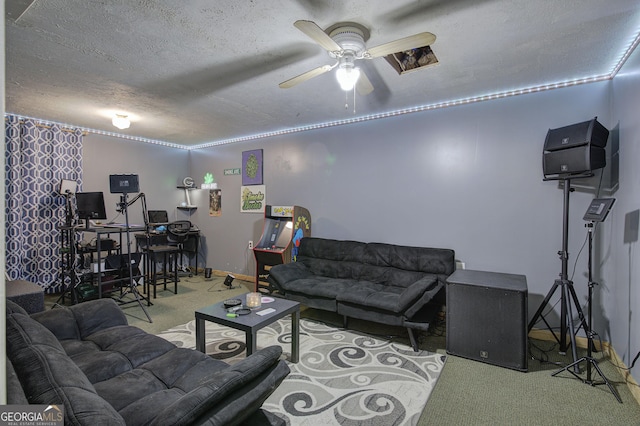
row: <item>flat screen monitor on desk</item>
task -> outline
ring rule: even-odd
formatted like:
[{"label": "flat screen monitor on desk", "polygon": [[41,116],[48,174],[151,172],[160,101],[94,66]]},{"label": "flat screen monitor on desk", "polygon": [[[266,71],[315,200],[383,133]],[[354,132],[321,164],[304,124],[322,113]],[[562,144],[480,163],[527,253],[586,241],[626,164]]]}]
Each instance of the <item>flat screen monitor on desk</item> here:
[{"label": "flat screen monitor on desk", "polygon": [[75,194],[76,200],[77,211],[79,219],[85,219],[86,227],[88,229],[90,220],[106,220],[107,218],[106,212],[103,192],[78,192]]},{"label": "flat screen monitor on desk", "polygon": [[148,210],[148,221],[149,225],[155,226],[168,224],[169,220],[168,219],[168,212],[165,210]]}]

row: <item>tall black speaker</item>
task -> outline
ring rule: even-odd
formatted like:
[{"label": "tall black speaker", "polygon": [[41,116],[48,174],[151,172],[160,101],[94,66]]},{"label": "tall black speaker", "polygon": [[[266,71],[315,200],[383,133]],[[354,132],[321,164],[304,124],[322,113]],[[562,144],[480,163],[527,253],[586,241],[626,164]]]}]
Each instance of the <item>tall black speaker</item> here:
[{"label": "tall black speaker", "polygon": [[555,129],[549,129],[545,141],[543,153],[543,172],[546,179],[558,179],[586,173],[605,167],[606,163],[605,149],[609,134],[608,130],[595,119]]},{"label": "tall black speaker", "polygon": [[521,275],[469,270],[457,270],[447,279],[446,298],[447,317],[446,322],[446,351],[450,354],[520,371],[527,371],[528,366],[527,359],[528,350],[527,327],[527,303],[528,293],[525,275]]}]

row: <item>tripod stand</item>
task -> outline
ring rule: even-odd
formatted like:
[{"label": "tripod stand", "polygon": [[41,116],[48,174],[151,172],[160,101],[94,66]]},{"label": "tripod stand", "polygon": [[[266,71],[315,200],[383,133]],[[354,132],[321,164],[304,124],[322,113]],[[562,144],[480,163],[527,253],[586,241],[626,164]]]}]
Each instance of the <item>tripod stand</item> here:
[{"label": "tripod stand", "polygon": [[[605,218],[615,199],[595,199],[592,203],[587,212],[584,218],[592,217],[593,219],[585,225],[588,230],[588,327],[585,331],[587,332],[588,342],[587,355],[577,360],[565,367],[553,373],[553,377],[563,371],[568,371],[583,382],[592,386],[606,384],[612,393],[621,404],[622,402],[621,398],[598,366],[598,362],[593,358],[592,353],[594,333],[592,327],[592,317],[593,287],[599,283],[593,281],[592,263],[593,251],[593,235],[594,225],[596,221],[604,221]],[[583,379],[570,369],[577,366],[583,362],[586,362],[586,378]],[[596,370],[602,379],[602,382],[595,382],[592,378],[592,367]]]},{"label": "tripod stand", "polygon": [[[65,297],[68,292],[73,305],[78,303],[78,296],[76,288],[79,282],[76,272],[76,242],[75,240],[76,232],[74,224],[74,218],[72,202],[73,193],[68,190],[65,193],[65,225],[59,228],[60,230],[62,260],[61,264],[62,268],[61,274],[63,291],[60,296],[54,304],[54,307],[65,303]],[[68,285],[65,285],[67,277],[69,281]]]},{"label": "tripod stand", "polygon": [[[567,347],[566,337],[569,330],[569,335],[573,359],[577,360],[576,334],[577,330],[574,329],[572,303],[574,305],[582,326],[587,331],[587,327],[581,307],[573,286],[573,282],[568,279],[568,235],[569,213],[569,195],[572,190],[570,187],[570,178],[565,178],[564,184],[563,223],[562,250],[558,252],[562,265],[560,279],[555,280],[552,287],[531,320],[528,327],[529,332],[540,318],[543,321],[558,343],[562,354],[566,353]],[[561,298],[560,333],[559,338],[553,331],[551,327],[545,318],[541,316],[542,312],[555,292],[559,287],[561,290]],[[579,368],[576,363],[574,366],[576,372],[579,372]]]},{"label": "tripod stand", "polygon": [[[140,198],[142,198],[144,204],[144,193],[141,193],[132,200],[127,202],[127,194],[125,191],[121,196],[119,207],[120,211],[124,212],[126,229],[127,255],[128,278],[129,277],[127,290],[120,295],[119,301],[121,302],[126,295],[130,293],[135,297],[135,299],[144,312],[150,323],[153,322],[141,299],[143,299],[140,295],[137,289],[137,285],[134,280],[133,267],[133,261],[131,253],[131,233],[128,212],[128,206],[132,204]],[[146,210],[146,206],[142,207]],[[123,302],[127,304],[131,302]]]}]

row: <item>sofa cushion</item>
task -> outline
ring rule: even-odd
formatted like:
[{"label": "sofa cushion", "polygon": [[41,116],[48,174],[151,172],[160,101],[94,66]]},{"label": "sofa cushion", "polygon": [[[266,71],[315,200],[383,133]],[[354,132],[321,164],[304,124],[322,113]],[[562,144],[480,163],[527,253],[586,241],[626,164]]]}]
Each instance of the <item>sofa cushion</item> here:
[{"label": "sofa cushion", "polygon": [[[277,387],[288,373],[289,369],[284,361],[279,361],[283,349],[277,346],[271,346],[253,354],[247,358],[217,374],[209,377],[202,385],[168,405],[156,418],[152,424],[159,426],[169,424],[176,426],[193,424],[196,420],[206,414],[207,420],[206,424],[215,425],[227,425],[242,424],[247,417],[261,407],[264,401]],[[251,388],[246,387],[251,384]]]},{"label": "sofa cushion", "polygon": [[82,303],[68,307],[58,307],[54,309],[32,315],[32,318],[46,326],[59,340],[72,339],[83,339],[101,330],[105,330],[117,326],[128,324],[126,317],[116,302],[112,299],[108,298],[95,300],[90,303]]},{"label": "sofa cushion", "polygon": [[63,340],[61,343],[66,352],[81,369],[93,384],[110,379],[118,375],[129,371],[174,349],[175,345],[157,336],[147,333],[136,327],[126,325],[112,327],[87,336],[85,340]]},{"label": "sofa cushion", "polygon": [[93,425],[98,424],[110,425],[125,424],[123,419],[106,401],[96,394],[95,389],[83,373],[67,355],[57,340],[46,327],[24,314],[18,312],[7,315],[6,323],[7,341],[7,355],[15,370],[25,395],[30,404],[65,404],[65,424]]},{"label": "sofa cushion", "polygon": [[404,289],[400,287],[391,286],[365,281],[354,282],[354,284],[347,289],[336,296],[337,301],[351,303],[361,305],[393,312],[399,312],[399,303],[400,297]]},{"label": "sofa cushion", "polygon": [[365,252],[365,256],[360,260],[367,264],[376,266],[391,267],[407,271],[418,271],[436,274],[444,274],[448,275],[453,273],[455,265],[455,255],[453,250],[437,248],[420,247],[400,246],[391,244],[377,243],[368,243]]},{"label": "sofa cushion", "polygon": [[359,281],[347,288],[336,296],[338,302],[342,302],[365,306],[395,313],[403,312],[420,298],[425,291],[432,286],[437,284],[437,278],[434,276],[427,276],[415,282],[407,288],[367,281]]},{"label": "sofa cushion", "polygon": [[361,277],[363,271],[367,266],[357,262],[349,261],[344,260],[340,261],[318,258],[303,257],[301,260],[299,257],[297,262],[300,262],[308,268],[312,275],[317,275],[332,278],[339,278],[357,280]]},{"label": "sofa cushion", "polygon": [[407,287],[427,274],[439,274],[448,275],[453,272],[455,265],[455,255],[453,250],[435,248],[413,247],[381,243],[367,243],[307,237],[301,240],[297,261],[305,265],[311,274],[334,278],[340,278],[369,281],[385,284]]},{"label": "sofa cushion", "polygon": [[16,313],[7,316],[7,353],[17,353],[26,346],[35,345],[40,345],[43,347],[49,347],[60,352],[64,353],[62,346],[53,334],[49,330],[33,319],[28,314]]},{"label": "sofa cushion", "polygon": [[350,261],[362,264],[361,260],[364,256],[364,251],[367,243],[344,240],[345,241],[310,237],[301,238],[297,261],[304,261],[305,258],[320,259],[324,259],[334,261]]},{"label": "sofa cushion", "polygon": [[[217,415],[224,419],[241,419],[255,411],[288,373],[288,368],[283,361],[278,374],[271,374],[277,367],[282,348],[274,346],[260,351],[231,367],[222,361],[214,359],[200,352],[184,348],[177,348],[135,369],[117,376],[109,380],[95,384],[96,391],[116,408],[129,425],[141,425],[153,422],[160,425],[190,424],[206,412],[208,416]],[[224,421],[209,421],[208,424],[232,424]],[[156,407],[155,411],[148,408]]]},{"label": "sofa cushion", "polygon": [[[211,375],[229,366],[221,361],[213,359],[198,351],[184,348],[176,348],[137,368],[95,384],[96,391],[120,412],[130,422],[136,423],[142,421],[141,416],[146,416],[146,421],[155,417],[156,413],[142,413],[144,407],[159,399],[162,394],[163,405],[168,404],[200,385]],[[193,379],[193,383],[188,382]]]},{"label": "sofa cushion", "polygon": [[303,279],[299,279],[282,283],[281,286],[285,291],[285,292],[290,291],[301,293],[312,296],[335,299],[337,295],[345,291],[357,283],[355,280],[343,279],[339,279],[323,276],[313,276]]},{"label": "sofa cushion", "polygon": [[409,287],[422,279],[427,275],[434,276],[421,271],[414,271],[399,269],[394,267],[372,266],[368,265],[362,269],[362,272],[358,279],[362,281],[369,281],[380,284],[404,288]]}]

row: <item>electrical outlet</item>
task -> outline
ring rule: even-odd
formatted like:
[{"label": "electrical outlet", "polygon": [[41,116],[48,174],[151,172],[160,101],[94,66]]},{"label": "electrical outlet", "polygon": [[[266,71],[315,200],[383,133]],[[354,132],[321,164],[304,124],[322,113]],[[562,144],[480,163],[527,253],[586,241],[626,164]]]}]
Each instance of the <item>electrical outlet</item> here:
[{"label": "electrical outlet", "polygon": [[251,249],[249,250],[253,249],[254,245],[253,246],[253,241],[251,240],[249,240],[248,245],[248,249]]}]

